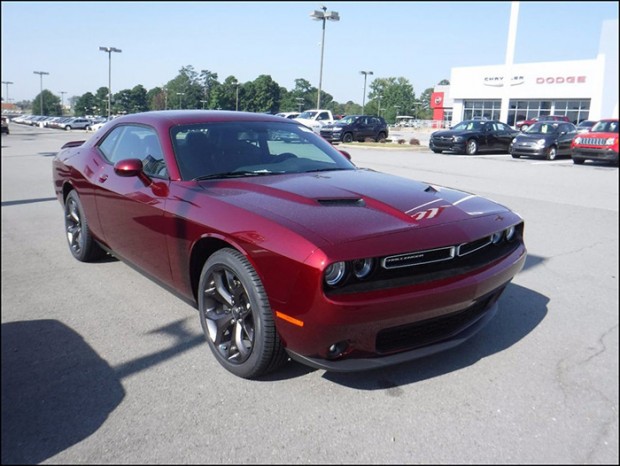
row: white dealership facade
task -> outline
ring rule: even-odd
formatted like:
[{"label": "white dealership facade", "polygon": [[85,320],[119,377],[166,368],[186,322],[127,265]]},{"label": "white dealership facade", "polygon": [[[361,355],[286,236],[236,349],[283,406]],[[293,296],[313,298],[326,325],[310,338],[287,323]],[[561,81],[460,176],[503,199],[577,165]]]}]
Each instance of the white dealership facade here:
[{"label": "white dealership facade", "polygon": [[567,115],[574,123],[587,119],[618,118],[618,19],[603,22],[597,57],[589,60],[568,61],[452,68],[450,86],[437,86],[431,104],[435,111],[435,119],[451,119],[452,124],[475,117],[498,119],[512,125],[517,121],[540,115],[551,114]]}]

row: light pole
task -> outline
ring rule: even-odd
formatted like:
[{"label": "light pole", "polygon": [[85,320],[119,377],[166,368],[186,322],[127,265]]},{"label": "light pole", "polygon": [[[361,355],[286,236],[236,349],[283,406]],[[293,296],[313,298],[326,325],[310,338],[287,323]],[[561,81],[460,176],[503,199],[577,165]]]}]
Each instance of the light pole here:
[{"label": "light pole", "polygon": [[379,94],[378,97],[378,108],[377,110],[378,116],[381,116],[381,94]]},{"label": "light pole", "polygon": [[65,91],[59,91],[59,92],[61,95],[61,115],[64,115],[64,94],[68,93]]},{"label": "light pole", "polygon": [[40,76],[40,105],[41,115],[43,115],[43,97],[42,93],[43,89],[42,83],[43,75],[49,75],[49,72],[39,71],[35,71],[32,73],[41,75]]},{"label": "light pole", "polygon": [[373,75],[373,71],[359,71],[361,72],[359,73],[364,75],[364,86],[363,101],[363,105],[362,114],[365,114],[365,105],[366,89],[366,85],[367,75]]},{"label": "light pole", "polygon": [[176,93],[179,97],[179,109],[183,108],[182,107],[182,96],[186,95],[185,94],[184,92],[178,92]]},{"label": "light pole", "polygon": [[1,83],[6,85],[6,102],[8,103],[10,102],[9,97],[9,85],[15,83],[8,81],[1,81],[3,82]]},{"label": "light pole", "polygon": [[205,109],[205,103],[209,102],[206,100],[200,100],[200,101],[202,104],[202,109]]},{"label": "light pole", "polygon": [[400,107],[400,105],[394,105],[395,111],[395,124],[397,123],[398,111],[398,110]]},{"label": "light pole", "polygon": [[238,111],[239,97],[239,82],[237,81],[232,84],[236,87],[236,98],[235,111]]},{"label": "light pole", "polygon": [[297,98],[296,99],[297,103],[299,106],[299,112],[301,113],[303,105],[306,99],[299,97]]},{"label": "light pole", "polygon": [[316,10],[310,14],[311,18],[314,20],[322,21],[322,33],[321,50],[320,71],[318,91],[317,100],[317,109],[320,109],[321,92],[322,86],[323,62],[324,49],[325,35],[325,25],[327,20],[338,21],[340,20],[339,14],[334,11],[327,12],[327,7],[321,6],[322,11]]},{"label": "light pole", "polygon": [[111,83],[111,53],[113,52],[117,52],[119,53],[123,51],[119,49],[114,47],[99,47],[99,50],[102,51],[107,52],[109,56],[109,74],[108,97],[108,119],[111,115],[111,98],[112,94]]}]

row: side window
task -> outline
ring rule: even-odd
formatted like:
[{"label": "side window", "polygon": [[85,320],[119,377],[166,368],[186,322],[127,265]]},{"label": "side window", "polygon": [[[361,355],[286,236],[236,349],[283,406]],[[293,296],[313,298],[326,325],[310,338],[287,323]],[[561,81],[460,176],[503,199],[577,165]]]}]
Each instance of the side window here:
[{"label": "side window", "polygon": [[144,126],[126,125],[124,126],[119,126],[112,130],[100,144],[99,148],[103,155],[110,163],[114,164],[120,160],[136,158],[142,161],[145,173],[150,176],[163,177],[167,177],[168,174],[160,143],[155,130]]}]

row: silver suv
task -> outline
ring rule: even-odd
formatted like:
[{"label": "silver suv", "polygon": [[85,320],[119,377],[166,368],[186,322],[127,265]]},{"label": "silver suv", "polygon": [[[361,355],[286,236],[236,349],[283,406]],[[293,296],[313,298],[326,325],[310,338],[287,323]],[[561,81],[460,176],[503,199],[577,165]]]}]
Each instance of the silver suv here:
[{"label": "silver suv", "polygon": [[69,130],[76,129],[85,129],[89,128],[92,124],[91,120],[86,118],[76,117],[68,120],[60,122],[58,126],[61,129]]}]

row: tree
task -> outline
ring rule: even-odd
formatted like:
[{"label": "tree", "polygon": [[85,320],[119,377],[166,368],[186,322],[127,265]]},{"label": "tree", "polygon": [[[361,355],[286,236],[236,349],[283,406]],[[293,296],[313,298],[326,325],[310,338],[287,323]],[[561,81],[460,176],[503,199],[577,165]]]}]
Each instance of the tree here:
[{"label": "tree", "polygon": [[440,85],[450,85],[450,81],[447,79],[443,79],[437,84]]},{"label": "tree", "polygon": [[395,78],[391,77],[389,78],[376,78],[370,85],[370,91],[369,95],[370,103],[366,105],[369,108],[376,108],[379,104],[380,98],[381,114],[387,121],[394,123],[396,115],[409,115],[415,107],[415,94],[412,86],[406,78],[402,77]]},{"label": "tree", "polygon": [[51,91],[45,89],[35,97],[32,104],[33,108],[33,113],[40,115],[55,116],[59,116],[62,114],[61,109],[60,97],[54,95]]}]

